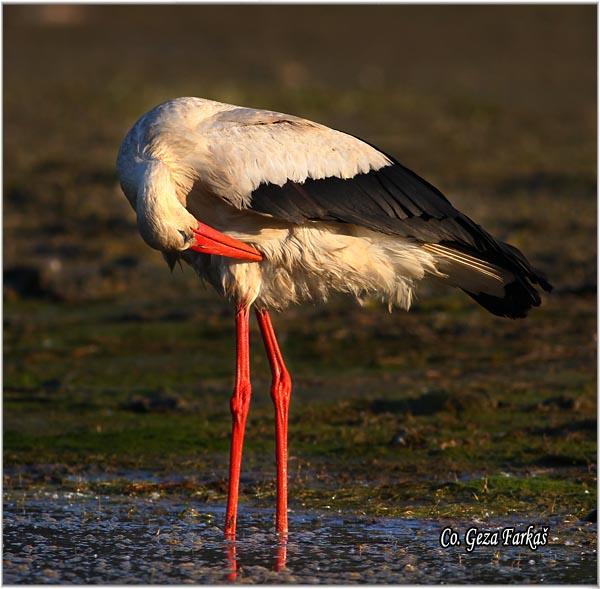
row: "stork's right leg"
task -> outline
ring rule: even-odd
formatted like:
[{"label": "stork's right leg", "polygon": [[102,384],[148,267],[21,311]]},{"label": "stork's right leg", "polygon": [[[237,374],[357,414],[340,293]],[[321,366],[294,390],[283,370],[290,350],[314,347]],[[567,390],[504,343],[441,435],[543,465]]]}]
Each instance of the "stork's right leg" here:
[{"label": "stork's right leg", "polygon": [[230,404],[232,419],[232,429],[228,499],[226,517],[225,530],[226,538],[235,539],[240,474],[245,427],[250,403],[251,393],[249,358],[249,307],[245,305],[238,305],[236,313],[237,355],[235,388]]}]

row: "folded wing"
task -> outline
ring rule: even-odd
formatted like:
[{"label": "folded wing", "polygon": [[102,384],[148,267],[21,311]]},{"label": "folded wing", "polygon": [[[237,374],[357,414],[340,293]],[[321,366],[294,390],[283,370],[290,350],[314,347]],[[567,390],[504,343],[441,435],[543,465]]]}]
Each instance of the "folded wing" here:
[{"label": "folded wing", "polygon": [[484,229],[455,208],[439,190],[391,157],[360,139],[299,118],[272,112],[238,108],[218,114],[213,120],[207,137],[212,161],[211,174],[201,179],[208,189],[234,206],[297,224],[315,221],[337,222],[362,226],[377,232],[411,238],[420,243],[435,257],[450,283],[461,288],[490,312],[500,316],[523,317],[531,307],[541,304],[536,284],[549,291],[551,286],[542,273],[535,269],[518,249],[494,238]]}]

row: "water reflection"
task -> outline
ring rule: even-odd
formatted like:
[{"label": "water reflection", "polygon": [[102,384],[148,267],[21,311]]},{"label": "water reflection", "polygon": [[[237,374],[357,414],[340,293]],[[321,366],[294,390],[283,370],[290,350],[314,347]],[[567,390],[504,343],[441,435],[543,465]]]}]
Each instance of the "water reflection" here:
[{"label": "water reflection", "polygon": [[[226,540],[226,559],[228,571],[227,576],[227,580],[234,581],[237,579],[237,548],[235,540]],[[278,573],[286,569],[287,555],[287,537],[276,537],[276,557],[273,571]]]},{"label": "water reflection", "polygon": [[237,561],[236,540],[226,540],[227,550],[226,549],[227,562],[227,566],[229,570],[227,577],[228,581],[234,581],[237,577]]},{"label": "water reflection", "polygon": [[194,505],[190,500],[92,497],[74,493],[26,495],[5,492],[4,513],[4,583],[76,583],[80,584],[133,583],[221,583],[229,581],[263,583],[515,583],[531,581],[550,583],[596,583],[596,525],[557,517],[543,520],[493,520],[474,524],[484,527],[550,525],[550,543],[534,551],[517,547],[496,548],[483,547],[470,553],[459,547],[442,549],[439,544],[440,531],[446,526],[466,530],[473,522],[358,517],[338,514],[290,513],[290,535],[287,540],[278,538],[274,531],[272,512],[243,505],[240,514],[239,536],[236,543],[224,540],[222,526],[224,508]]},{"label": "water reflection", "polygon": [[287,558],[287,544],[288,540],[286,536],[285,538],[278,538],[277,554],[277,558],[275,570],[277,572],[279,572],[286,568]]}]

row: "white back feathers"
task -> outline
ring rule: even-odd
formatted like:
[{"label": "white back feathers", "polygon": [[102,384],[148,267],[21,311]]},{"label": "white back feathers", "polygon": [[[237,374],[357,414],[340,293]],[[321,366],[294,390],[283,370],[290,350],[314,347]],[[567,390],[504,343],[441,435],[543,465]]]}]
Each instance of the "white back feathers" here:
[{"label": "white back feathers", "polygon": [[[180,185],[186,187],[189,180],[199,181],[211,192],[222,197],[238,209],[248,204],[251,193],[262,184],[284,185],[287,181],[303,182],[307,179],[321,179],[333,176],[348,179],[392,163],[382,153],[354,137],[298,117],[270,111],[237,107],[197,98],[181,98],[157,106],[137,122],[124,142],[129,145],[142,143],[148,146],[145,155],[158,158],[170,165]],[[128,167],[119,156],[118,171]]]}]

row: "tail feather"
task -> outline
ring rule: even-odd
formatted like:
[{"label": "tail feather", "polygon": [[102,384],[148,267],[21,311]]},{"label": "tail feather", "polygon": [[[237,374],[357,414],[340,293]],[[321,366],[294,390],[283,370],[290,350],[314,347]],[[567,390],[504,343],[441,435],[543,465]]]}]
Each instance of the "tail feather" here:
[{"label": "tail feather", "polygon": [[486,248],[483,252],[463,244],[450,242],[434,244],[430,243],[424,244],[423,248],[433,254],[436,259],[438,269],[445,274],[449,283],[460,288],[482,306],[495,315],[512,318],[524,318],[530,309],[541,305],[541,299],[535,285],[539,285],[545,291],[552,291],[552,286],[543,273],[532,267],[522,253],[515,247],[500,241],[493,240],[495,248]]}]

